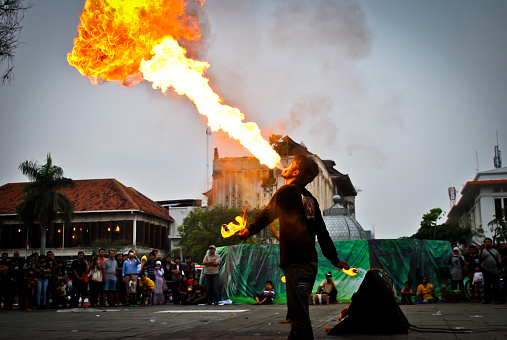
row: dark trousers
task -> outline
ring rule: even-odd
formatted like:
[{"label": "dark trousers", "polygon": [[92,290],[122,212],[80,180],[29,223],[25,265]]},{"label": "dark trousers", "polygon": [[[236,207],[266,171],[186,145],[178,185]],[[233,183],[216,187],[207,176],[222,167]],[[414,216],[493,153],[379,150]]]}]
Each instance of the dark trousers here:
[{"label": "dark trousers", "polygon": [[89,295],[90,301],[90,305],[95,305],[97,304],[99,299],[99,295],[101,294],[103,284],[104,283],[91,280],[89,281],[90,291],[90,297]]},{"label": "dark trousers", "polygon": [[5,280],[0,282],[0,304],[2,299],[4,304],[4,309],[8,309],[12,308],[13,301],[15,290],[15,286],[14,282],[9,279],[3,279]]},{"label": "dark trousers", "polygon": [[178,290],[180,283],[181,282],[171,282],[170,285],[172,293],[172,302],[176,304],[178,304],[181,302],[180,293],[179,295]]},{"label": "dark trousers", "polygon": [[490,272],[483,268],[483,272],[482,270],[484,281],[484,302],[486,303],[490,303],[491,301],[491,295],[493,295],[493,298],[498,301],[499,295],[498,296],[499,290],[499,274],[495,274],[491,272]]},{"label": "dark trousers", "polygon": [[208,301],[210,303],[218,303],[219,299],[219,274],[205,274],[206,278],[205,277],[206,283],[206,288],[209,296]]},{"label": "dark trousers", "polygon": [[457,290],[458,288],[461,292],[461,297],[464,301],[465,297],[465,293],[464,289],[463,280],[451,280],[451,289],[453,290]]},{"label": "dark trousers", "polygon": [[291,330],[288,339],[295,339],[310,340],[314,339],[312,326],[310,318],[308,301],[314,285],[318,269],[317,263],[305,262],[307,263],[297,263],[289,265],[284,268],[284,272],[286,279],[286,293],[288,313],[287,316],[291,324]]},{"label": "dark trousers", "polygon": [[75,279],[73,280],[72,281],[72,305],[77,307],[79,304],[79,300],[82,299],[84,305],[84,300],[87,296],[87,285],[84,281],[76,279]]}]

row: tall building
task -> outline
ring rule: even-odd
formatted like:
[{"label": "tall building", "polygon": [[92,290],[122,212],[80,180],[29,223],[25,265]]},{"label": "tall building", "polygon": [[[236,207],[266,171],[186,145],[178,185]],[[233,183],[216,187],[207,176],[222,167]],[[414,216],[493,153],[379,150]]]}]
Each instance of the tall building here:
[{"label": "tall building", "polygon": [[[232,157],[220,158],[217,148],[215,150],[213,164],[213,174],[212,189],[205,193],[211,206],[218,205],[228,208],[247,209],[261,209],[266,205],[279,187],[285,184],[285,180],[281,176],[282,170],[277,168],[271,169],[261,163],[255,157]],[[291,163],[295,155],[302,154],[312,157],[317,163],[319,167],[319,176],[306,187],[317,199],[322,210],[333,206],[333,195],[340,195],[343,199],[343,204],[355,217],[355,197],[357,193],[348,175],[343,174],[334,168],[335,162],[331,160],[322,160],[316,154],[312,154],[303,144],[296,143],[286,135],[275,143],[274,148],[281,157],[281,163],[284,168]]]},{"label": "tall building", "polygon": [[[495,219],[506,219],[505,213],[507,206],[507,167],[504,167],[482,172],[478,172],[474,179],[466,183],[461,192],[461,197],[456,205],[452,207],[448,214],[446,223],[457,223],[463,227],[471,227],[476,230],[482,228],[486,236],[492,237],[493,235],[488,224]],[[477,238],[472,241],[481,245],[483,240]]]}]

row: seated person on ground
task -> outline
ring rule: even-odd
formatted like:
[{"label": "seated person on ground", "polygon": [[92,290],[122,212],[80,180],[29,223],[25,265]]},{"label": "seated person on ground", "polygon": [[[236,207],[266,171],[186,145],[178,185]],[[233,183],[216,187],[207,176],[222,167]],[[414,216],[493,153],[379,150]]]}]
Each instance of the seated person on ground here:
[{"label": "seated person on ground", "polygon": [[142,289],[142,298],[141,305],[144,306],[145,304],[146,299],[149,306],[153,306],[153,292],[155,285],[153,281],[150,278],[146,277],[145,273],[141,272],[139,276],[139,285]]},{"label": "seated person on ground", "polygon": [[201,304],[206,304],[208,299],[207,300],[207,295],[205,287],[199,284],[200,283],[196,280],[192,280],[192,292],[190,296],[186,302],[186,304],[190,304],[194,305]]},{"label": "seated person on ground", "polygon": [[179,295],[179,301],[183,301],[183,302],[187,300],[189,296],[187,291],[188,289],[188,280],[186,276],[184,275],[183,274],[182,280],[178,288],[178,291],[175,293]]},{"label": "seated person on ground", "polygon": [[439,300],[436,290],[432,284],[428,282],[428,278],[427,276],[423,276],[421,280],[422,283],[418,286],[416,296],[416,301],[422,300],[424,302],[435,302]]},{"label": "seated person on ground", "polygon": [[273,285],[272,281],[268,280],[269,281],[266,281],[265,287],[262,292],[259,293],[254,295],[256,302],[255,304],[272,304],[272,300],[274,299],[275,293],[274,288],[273,290]]},{"label": "seated person on ground", "polygon": [[412,289],[410,287],[410,282],[408,281],[406,281],[404,285],[404,287],[401,292],[401,304],[407,304],[412,305],[413,303],[412,299],[413,293]]},{"label": "seated person on ground", "polygon": [[322,283],[318,286],[317,293],[318,294],[325,294],[329,295],[329,303],[337,303],[337,291],[336,286],[337,286],[336,282],[332,279],[332,273],[328,271],[326,274],[326,279],[322,281]]}]

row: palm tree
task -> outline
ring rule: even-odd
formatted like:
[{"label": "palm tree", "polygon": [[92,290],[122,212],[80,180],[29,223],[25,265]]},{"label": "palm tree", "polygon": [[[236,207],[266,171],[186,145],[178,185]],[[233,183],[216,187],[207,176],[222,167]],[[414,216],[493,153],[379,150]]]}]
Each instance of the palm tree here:
[{"label": "palm tree", "polygon": [[24,194],[23,201],[17,208],[18,216],[25,224],[36,223],[40,225],[41,229],[41,242],[40,249],[42,255],[46,250],[46,230],[56,219],[60,212],[65,222],[70,222],[73,212],[73,203],[64,195],[57,191],[66,187],[73,187],[74,183],[72,179],[63,177],[63,171],[61,167],[53,165],[51,155],[49,152],[47,156],[46,164],[40,165],[33,161],[25,161],[19,165],[19,170],[32,181],[24,189]]}]

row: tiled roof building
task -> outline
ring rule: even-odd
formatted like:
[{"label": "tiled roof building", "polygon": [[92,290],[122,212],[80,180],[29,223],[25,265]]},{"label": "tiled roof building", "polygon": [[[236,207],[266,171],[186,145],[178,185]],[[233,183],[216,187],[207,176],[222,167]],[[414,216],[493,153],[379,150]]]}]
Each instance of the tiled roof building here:
[{"label": "tiled roof building", "polygon": [[[91,180],[76,180],[74,188],[67,188],[60,190],[74,203],[74,213],[71,224],[56,223],[52,226],[48,226],[47,243],[47,249],[72,248],[85,248],[90,246],[92,241],[96,239],[107,239],[111,241],[126,239],[136,246],[166,250],[168,246],[168,231],[173,219],[169,214],[168,210],[131,187],[127,187],[114,179],[93,179]],[[25,226],[19,220],[16,213],[16,208],[23,200],[23,188],[29,183],[9,183],[0,187],[0,219],[3,223],[0,235],[0,249],[24,248],[27,237],[32,247],[38,248],[40,244],[40,233],[38,225]]]}]

